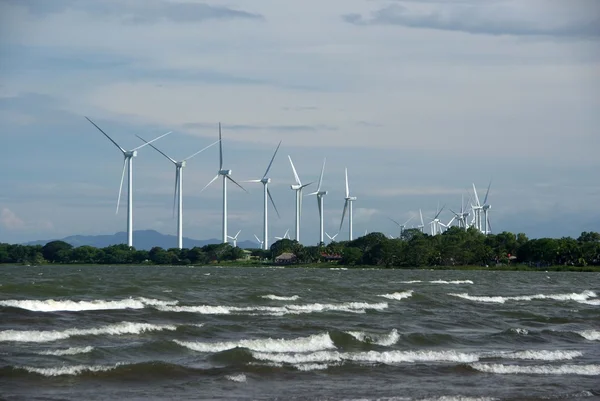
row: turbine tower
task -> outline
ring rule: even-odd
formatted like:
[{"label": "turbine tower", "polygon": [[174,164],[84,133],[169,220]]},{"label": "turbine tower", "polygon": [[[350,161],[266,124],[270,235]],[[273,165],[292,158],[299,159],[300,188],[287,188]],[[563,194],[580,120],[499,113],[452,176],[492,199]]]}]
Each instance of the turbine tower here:
[{"label": "turbine tower", "polygon": [[270,192],[268,188],[268,183],[271,182],[271,179],[267,177],[275,157],[282,142],[280,141],[265,172],[261,179],[249,180],[245,182],[262,183],[263,187],[264,208],[263,231],[263,240],[262,245],[264,250],[268,250],[268,200],[270,200],[279,218],[280,217],[279,213],[274,202]]},{"label": "turbine tower", "polygon": [[119,145],[106,133],[88,117],[84,117],[93,125],[113,143],[122,153],[124,157],[123,167],[117,203],[116,212],[118,214],[122,189],[125,174],[125,170],[127,167],[128,175],[128,190],[127,213],[127,243],[128,247],[133,247],[133,166],[133,158],[137,156],[137,151],[142,148],[155,141],[171,133],[170,131],[153,139],[142,145],[130,150],[125,150]]},{"label": "turbine tower", "polygon": [[352,241],[353,237],[353,202],[358,199],[355,197],[351,197],[349,191],[347,168],[345,168],[345,190],[346,188],[345,197],[345,201],[340,226],[340,230],[341,230],[346,212],[348,209],[349,233],[349,241]]},{"label": "turbine tower", "polygon": [[222,239],[223,243],[227,243],[229,238],[227,234],[227,180],[232,182],[243,190],[247,193],[245,189],[231,177],[232,170],[227,169],[223,169],[223,154],[222,145],[221,124],[220,122],[218,126],[219,130],[219,169],[216,176],[199,192],[203,191],[221,176],[223,181],[222,187],[223,193],[223,203],[222,226]]},{"label": "turbine tower", "polygon": [[312,184],[312,182],[304,185],[301,182],[294,165],[290,156],[288,155],[289,160],[291,165],[296,183],[291,185],[290,188],[296,192],[296,205],[295,228],[295,240],[299,242],[300,240],[300,227],[302,208],[302,190],[306,187]]},{"label": "turbine tower", "polygon": [[[435,217],[431,220],[430,224],[431,228],[431,235],[434,236],[442,233],[443,231],[442,227],[448,227],[446,226],[440,222],[439,217],[439,216],[445,207],[444,205],[438,212],[437,210]],[[438,206],[439,208],[439,203]]]},{"label": "turbine tower", "polygon": [[227,237],[233,241],[233,247],[237,247],[237,240],[238,236],[241,232],[243,230],[239,230],[235,236],[233,237],[229,236]]},{"label": "turbine tower", "polygon": [[315,192],[308,194],[309,195],[315,195],[317,196],[319,215],[319,244],[324,243],[324,201],[323,197],[329,192],[325,191],[322,191],[321,188],[323,177],[326,160],[325,158],[324,160],[321,172],[318,183],[318,186]]},{"label": "turbine tower", "polygon": [[174,164],[176,168],[175,179],[175,186],[173,204],[173,214],[175,211],[175,204],[177,204],[178,217],[177,226],[178,248],[183,249],[183,234],[182,230],[183,216],[183,197],[182,193],[183,189],[182,177],[183,169],[186,165],[187,161],[219,142],[219,140],[211,144],[180,161],[177,161],[170,157],[140,136],[135,135],[158,152]]},{"label": "turbine tower", "polygon": [[397,221],[391,218],[389,218],[390,220],[396,224],[399,228],[399,237],[397,238],[402,238],[403,233],[406,226],[414,217],[415,216],[411,216],[409,219],[402,224],[401,224]]}]

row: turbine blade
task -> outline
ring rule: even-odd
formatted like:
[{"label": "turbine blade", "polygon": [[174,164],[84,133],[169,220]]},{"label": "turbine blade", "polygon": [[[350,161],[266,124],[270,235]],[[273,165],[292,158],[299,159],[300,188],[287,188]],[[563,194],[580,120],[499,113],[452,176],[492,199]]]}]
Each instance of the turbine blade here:
[{"label": "turbine blade", "polygon": [[484,205],[488,204],[487,203],[487,201],[491,185],[492,181],[490,180],[486,193],[485,197],[484,198]]},{"label": "turbine blade", "polygon": [[414,215],[410,217],[403,225],[404,226],[405,226],[415,217]]},{"label": "turbine blade", "polygon": [[279,219],[280,217],[280,215],[277,209],[274,201],[270,192],[270,191],[267,186],[267,193],[270,200],[278,216]]},{"label": "turbine blade", "polygon": [[424,226],[423,215],[422,216],[422,211],[423,210],[419,209],[420,218],[421,224],[421,226]]},{"label": "turbine blade", "polygon": [[344,220],[345,215],[347,210],[348,204],[348,200],[346,200],[344,204],[344,206],[341,221],[339,230],[341,231],[341,230]]},{"label": "turbine blade", "polygon": [[219,141],[215,141],[215,142],[207,146],[200,150],[189,156],[182,160],[186,161],[192,158],[218,143],[219,143]]},{"label": "turbine blade", "polygon": [[123,148],[118,145],[114,140],[97,125],[90,119],[88,117],[84,117],[102,133],[118,148],[124,153],[126,152]]},{"label": "turbine blade", "polygon": [[258,243],[262,244],[262,241],[258,238],[256,234],[254,234],[254,236]]},{"label": "turbine blade", "polygon": [[329,234],[325,232],[325,234],[330,240],[334,240],[333,239]]},{"label": "turbine blade", "polygon": [[475,186],[474,182],[473,185],[473,190],[476,202],[476,206],[480,206],[480,204],[477,192]]},{"label": "turbine blade", "polygon": [[234,239],[237,239],[238,235],[240,234],[242,230],[239,230],[235,236],[234,235]]},{"label": "turbine blade", "polygon": [[347,168],[345,168],[345,183],[346,197],[349,197],[349,188],[348,179]]},{"label": "turbine blade", "polygon": [[266,170],[264,176],[263,174],[263,178],[266,178],[269,171],[276,155],[281,144],[281,141],[280,141],[276,149],[268,166]]},{"label": "turbine blade", "polygon": [[315,182],[312,182],[302,185],[300,189],[302,189],[313,184]]},{"label": "turbine blade", "polygon": [[[230,176],[226,175],[227,179],[228,179],[240,188],[245,192],[248,193],[248,191],[244,188],[232,178]],[[260,183],[260,180],[259,181]]]},{"label": "turbine blade", "polygon": [[389,217],[387,218],[389,219],[395,223],[396,225],[400,226],[400,223],[399,223],[395,220]]},{"label": "turbine blade", "polygon": [[205,185],[205,187],[199,192],[202,192],[216,180],[219,176],[219,174],[217,174],[209,183]]},{"label": "turbine blade", "polygon": [[319,178],[317,190],[318,193],[321,189],[321,188],[324,172],[326,162],[326,158],[324,158],[324,160],[321,172]]},{"label": "turbine blade", "polygon": [[170,157],[150,143],[140,136],[136,134],[136,138],[137,137],[150,146],[162,155],[175,164],[177,163],[174,159]]},{"label": "turbine blade", "polygon": [[220,121],[218,126],[219,130],[219,146],[220,150],[219,155],[219,159],[220,165],[219,170],[222,170],[223,168],[223,158],[222,141],[221,128],[221,124]]},{"label": "turbine blade", "polygon": [[288,158],[290,162],[293,172],[296,183],[301,186],[302,185],[299,177],[296,170],[294,165],[290,156],[288,154]]},{"label": "turbine blade", "polygon": [[138,150],[154,142],[163,137],[172,133],[172,131],[170,131],[157,137],[145,143],[131,150],[132,151]]},{"label": "turbine blade", "polygon": [[120,200],[122,192],[122,188],[124,180],[125,171],[127,163],[128,158],[126,157],[125,156],[123,166],[121,179],[120,184],[118,197],[116,210],[116,214],[118,214],[119,207],[120,203]]}]

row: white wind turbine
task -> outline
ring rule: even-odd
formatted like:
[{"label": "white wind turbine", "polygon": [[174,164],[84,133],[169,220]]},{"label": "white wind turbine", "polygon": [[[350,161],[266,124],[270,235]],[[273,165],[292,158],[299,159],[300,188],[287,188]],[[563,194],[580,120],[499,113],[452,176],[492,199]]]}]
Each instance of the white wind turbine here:
[{"label": "white wind turbine", "polygon": [[286,239],[290,239],[289,233],[289,229],[288,228],[282,237],[279,237],[275,236],[274,238],[278,240]]},{"label": "white wind turbine", "polygon": [[481,216],[482,205],[480,203],[474,182],[473,184],[473,189],[475,200],[475,205],[471,205],[473,212],[473,218],[471,224],[471,225],[476,227],[477,230],[481,232],[482,231]]},{"label": "white wind turbine", "polygon": [[313,195],[317,196],[319,215],[319,244],[324,243],[324,201],[323,197],[329,192],[325,191],[322,191],[321,188],[323,177],[326,160],[325,158],[324,160],[317,187],[316,191],[309,194],[307,196]]},{"label": "white wind turbine", "polygon": [[178,248],[183,249],[183,234],[182,230],[183,216],[183,180],[182,176],[183,170],[187,163],[187,161],[209,148],[218,143],[219,141],[213,143],[200,150],[180,161],[177,161],[170,157],[140,136],[136,134],[136,136],[150,146],[174,164],[176,168],[174,197],[173,202],[173,214],[175,211],[175,204],[177,203],[178,218],[177,225]]},{"label": "white wind turbine", "polygon": [[339,235],[339,232],[335,234],[336,235],[331,236],[327,233],[325,233],[326,235],[329,239],[329,240],[333,242],[334,240],[335,242],[335,238]]},{"label": "white wind turbine", "polygon": [[238,236],[241,232],[243,230],[239,230],[236,235],[232,237],[230,236],[227,237],[233,241],[233,247],[237,247],[237,240]]},{"label": "white wind turbine", "polygon": [[264,250],[268,250],[268,200],[270,200],[278,216],[280,216],[272,197],[270,192],[268,188],[268,183],[270,183],[271,179],[267,177],[268,174],[281,143],[280,141],[265,172],[261,179],[249,180],[245,182],[262,183],[263,185],[264,208],[263,231],[263,240],[262,245]]},{"label": "white wind turbine", "polygon": [[484,216],[484,229],[483,233],[487,235],[491,233],[491,226],[489,220],[489,216],[488,214],[491,207],[491,205],[487,203],[487,201],[491,185],[491,179],[490,182],[488,186],[482,207],[482,209]]},{"label": "white wind turbine", "polygon": [[423,210],[419,209],[420,220],[420,224],[417,228],[423,233],[424,233],[424,222],[423,218],[422,211]]},{"label": "white wind turbine", "polygon": [[397,238],[402,238],[403,233],[406,226],[414,217],[415,216],[411,216],[409,219],[402,224],[391,218],[389,218],[390,220],[396,224],[399,228],[399,237]]},{"label": "white wind turbine", "polygon": [[263,245],[264,241],[263,241],[259,238],[258,237],[255,233],[254,236],[256,240],[260,246],[261,249],[263,249]]},{"label": "white wind turbine", "polygon": [[430,223],[431,229],[431,235],[434,236],[442,233],[443,232],[443,228],[441,227],[447,227],[442,223],[440,222],[439,217],[445,206],[443,206],[436,214],[434,218],[432,219]]},{"label": "white wind turbine", "polygon": [[345,200],[340,226],[340,230],[341,230],[346,212],[348,209],[349,233],[349,241],[352,241],[353,237],[353,202],[358,199],[355,197],[351,197],[349,191],[347,168],[345,168]]},{"label": "white wind turbine", "polygon": [[223,243],[227,243],[229,237],[227,234],[227,180],[229,180],[246,192],[247,192],[242,186],[233,179],[231,177],[232,170],[227,169],[223,169],[223,153],[222,146],[221,125],[219,122],[219,169],[216,176],[199,192],[203,191],[221,176],[223,181],[222,187],[223,195],[223,203],[222,226],[222,239]]},{"label": "white wind turbine", "polygon": [[291,189],[296,192],[296,205],[295,228],[295,240],[299,242],[300,240],[300,227],[302,208],[302,190],[306,187],[312,184],[312,182],[304,185],[301,182],[294,165],[290,156],[288,155],[289,160],[291,165],[296,183],[291,185]]},{"label": "white wind turbine", "polygon": [[119,145],[97,125],[92,120],[87,117],[84,117],[103,134],[123,153],[124,159],[122,174],[117,202],[116,213],[118,213],[123,183],[125,174],[125,170],[127,167],[128,175],[128,191],[127,214],[127,245],[132,248],[133,245],[133,185],[133,158],[137,156],[137,151],[142,148],[151,143],[171,133],[170,131],[153,139],[142,145],[130,150],[125,150]]}]

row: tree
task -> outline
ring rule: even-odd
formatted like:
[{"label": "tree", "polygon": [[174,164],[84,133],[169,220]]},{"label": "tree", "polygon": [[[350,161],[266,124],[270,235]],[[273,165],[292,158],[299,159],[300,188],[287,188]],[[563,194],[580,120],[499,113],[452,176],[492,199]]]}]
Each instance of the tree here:
[{"label": "tree", "polygon": [[[61,256],[64,257],[65,255],[65,251],[69,251],[74,247],[69,243],[62,241],[58,240],[56,241],[52,241],[43,246],[42,251],[43,256],[47,261],[55,263],[61,261]],[[59,253],[63,250],[62,254]]]}]

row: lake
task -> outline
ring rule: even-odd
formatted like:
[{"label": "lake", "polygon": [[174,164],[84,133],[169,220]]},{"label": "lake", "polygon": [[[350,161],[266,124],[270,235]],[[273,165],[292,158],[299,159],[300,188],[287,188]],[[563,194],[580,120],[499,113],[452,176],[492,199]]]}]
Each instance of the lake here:
[{"label": "lake", "polygon": [[331,269],[104,266],[0,266],[0,398],[11,400],[95,400],[118,399],[136,400],[167,399],[190,400],[435,400],[444,401],[497,400],[598,399],[600,395],[600,273]]}]

